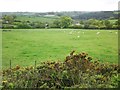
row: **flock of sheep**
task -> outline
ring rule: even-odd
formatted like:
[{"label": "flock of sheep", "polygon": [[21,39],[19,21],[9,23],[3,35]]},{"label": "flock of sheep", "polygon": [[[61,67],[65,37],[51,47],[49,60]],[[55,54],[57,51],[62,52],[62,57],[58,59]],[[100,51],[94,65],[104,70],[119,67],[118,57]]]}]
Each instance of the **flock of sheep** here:
[{"label": "flock of sheep", "polygon": [[[79,34],[79,33],[84,34],[86,33],[83,31],[82,32],[78,31],[79,32],[75,31],[71,31],[70,30],[69,35],[71,35],[75,32],[77,32]],[[113,33],[118,34],[118,32],[108,31],[109,33]],[[102,33],[98,31],[97,33],[96,31],[96,35],[100,35]],[[80,34],[79,36],[78,34],[77,38],[80,38]],[[65,34],[65,31],[64,32]]]}]

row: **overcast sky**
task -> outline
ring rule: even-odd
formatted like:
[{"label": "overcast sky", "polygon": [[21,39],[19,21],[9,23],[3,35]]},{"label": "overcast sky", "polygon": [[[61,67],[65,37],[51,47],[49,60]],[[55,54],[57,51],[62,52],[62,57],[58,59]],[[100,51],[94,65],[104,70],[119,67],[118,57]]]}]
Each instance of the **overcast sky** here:
[{"label": "overcast sky", "polygon": [[25,12],[42,12],[57,11],[108,11],[117,10],[118,8],[118,1],[120,1],[120,0],[0,0],[0,12],[18,12],[16,11],[22,12],[20,11]]}]

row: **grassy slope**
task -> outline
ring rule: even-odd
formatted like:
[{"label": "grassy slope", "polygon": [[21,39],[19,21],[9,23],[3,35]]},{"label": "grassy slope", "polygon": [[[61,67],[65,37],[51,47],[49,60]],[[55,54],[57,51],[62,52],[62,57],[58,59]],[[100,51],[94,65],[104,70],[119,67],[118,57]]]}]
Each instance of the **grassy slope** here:
[{"label": "grassy slope", "polygon": [[[32,30],[14,30],[10,32],[3,32],[3,37],[2,35],[3,41],[3,68],[8,68],[9,66],[9,60],[12,60],[12,66],[19,65],[21,66],[34,65],[34,61],[37,60],[37,64],[38,64],[43,61],[52,60],[64,60],[64,59],[72,50],[76,50],[76,54],[78,52],[86,52],[95,59],[99,59],[102,62],[106,62],[117,63],[118,59],[117,53],[118,51],[118,35],[114,32],[117,32],[117,30],[113,30],[111,34],[109,31],[110,30],[101,30],[99,35],[97,35],[95,34],[99,31],[97,30],[79,30],[73,31],[73,29],[65,30],[67,29],[62,30],[48,29],[49,30],[41,29],[36,29]],[[72,34],[68,34],[71,32],[72,30]],[[79,38],[76,36],[80,36]],[[84,35],[83,33],[84,31]]]},{"label": "grassy slope", "polygon": [[37,22],[36,21],[42,22],[46,22],[47,20],[48,23],[52,23],[54,20],[58,18],[59,17],[35,17],[23,16],[17,16],[16,20],[27,21]]}]

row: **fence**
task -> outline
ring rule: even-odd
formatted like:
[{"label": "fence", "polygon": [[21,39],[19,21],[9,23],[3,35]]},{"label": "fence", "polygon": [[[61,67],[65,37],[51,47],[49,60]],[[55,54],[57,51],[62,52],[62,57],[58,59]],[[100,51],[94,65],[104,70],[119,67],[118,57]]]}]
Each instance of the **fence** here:
[{"label": "fence", "polygon": [[[12,69],[12,63],[10,59],[9,64],[9,68]],[[37,63],[35,59],[34,66],[36,69],[36,63]]]}]

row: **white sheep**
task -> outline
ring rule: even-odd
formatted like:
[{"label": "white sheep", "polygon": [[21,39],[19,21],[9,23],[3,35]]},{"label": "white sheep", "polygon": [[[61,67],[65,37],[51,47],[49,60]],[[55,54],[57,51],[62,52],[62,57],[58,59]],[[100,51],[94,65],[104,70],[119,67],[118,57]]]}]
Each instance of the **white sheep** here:
[{"label": "white sheep", "polygon": [[117,34],[117,32],[114,33]]},{"label": "white sheep", "polygon": [[79,38],[81,36],[76,36]]},{"label": "white sheep", "polygon": [[99,32],[95,33],[98,35],[101,33]]},{"label": "white sheep", "polygon": [[72,34],[72,32],[69,32],[69,34]]}]

